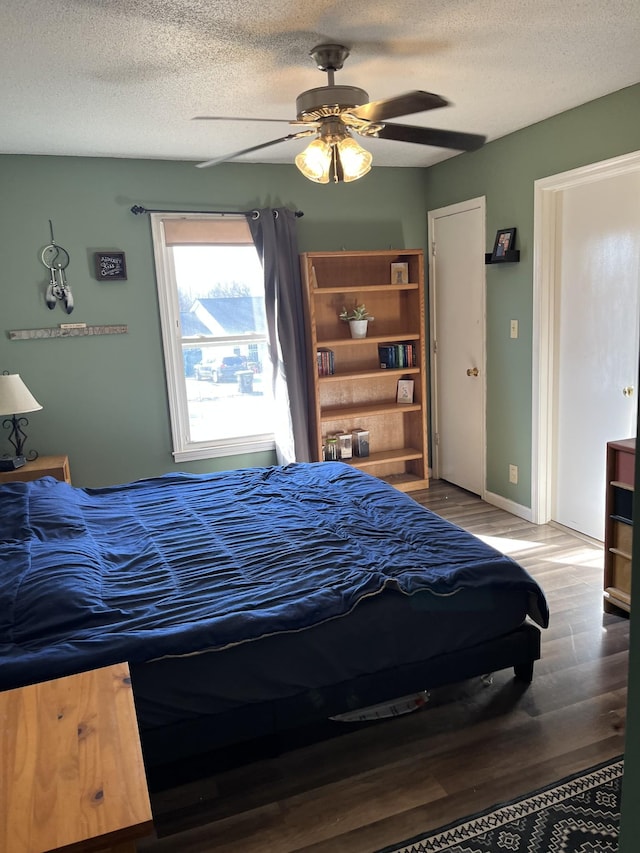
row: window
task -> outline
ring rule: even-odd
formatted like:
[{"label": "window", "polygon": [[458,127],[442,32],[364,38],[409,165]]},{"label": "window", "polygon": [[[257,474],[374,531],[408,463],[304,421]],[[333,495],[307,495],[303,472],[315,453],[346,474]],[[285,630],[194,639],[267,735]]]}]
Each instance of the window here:
[{"label": "window", "polygon": [[273,427],[274,415],[267,347],[263,271],[244,216],[219,216],[211,214],[151,214],[152,227],[173,441],[173,454],[176,461],[245,453],[274,448]]}]

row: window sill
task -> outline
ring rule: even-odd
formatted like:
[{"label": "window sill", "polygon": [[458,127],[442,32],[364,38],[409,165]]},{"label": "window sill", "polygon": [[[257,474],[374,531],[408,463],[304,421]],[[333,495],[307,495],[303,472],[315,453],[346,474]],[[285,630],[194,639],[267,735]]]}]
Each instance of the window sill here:
[{"label": "window sill", "polygon": [[233,443],[221,443],[215,446],[210,445],[191,448],[172,452],[175,463],[188,461],[231,456],[236,456],[253,453],[275,450],[275,442],[273,438],[257,439]]}]

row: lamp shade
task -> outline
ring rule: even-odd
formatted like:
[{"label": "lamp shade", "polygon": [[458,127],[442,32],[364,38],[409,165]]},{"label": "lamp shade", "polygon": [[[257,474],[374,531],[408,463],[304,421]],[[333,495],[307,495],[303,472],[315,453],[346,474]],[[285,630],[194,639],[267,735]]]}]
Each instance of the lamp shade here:
[{"label": "lamp shade", "polygon": [[305,177],[317,183],[328,183],[332,159],[332,155],[331,146],[321,139],[317,138],[309,144],[306,149],[295,157],[295,164]]},{"label": "lamp shade", "polygon": [[0,374],[0,415],[11,415],[41,410],[42,407],[33,396],[22,380],[19,374]]},{"label": "lamp shade", "polygon": [[323,128],[324,134],[311,142],[295,159],[295,164],[305,177],[312,181],[325,184],[333,177],[334,181],[350,182],[358,179],[370,171],[372,163],[372,155],[360,145],[342,128],[335,130],[329,125]]},{"label": "lamp shade", "polygon": [[360,146],[356,140],[351,137],[347,137],[337,144],[343,173],[343,181],[350,182],[358,179],[370,171],[372,162],[372,154]]}]

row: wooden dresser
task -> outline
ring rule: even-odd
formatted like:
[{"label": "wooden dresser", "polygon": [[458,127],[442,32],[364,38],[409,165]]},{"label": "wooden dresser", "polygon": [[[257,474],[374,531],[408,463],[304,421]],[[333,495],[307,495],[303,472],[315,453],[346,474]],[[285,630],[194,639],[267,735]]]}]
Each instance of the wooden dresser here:
[{"label": "wooden dresser", "polygon": [[607,442],[606,473],[606,485],[604,559],[604,608],[606,612],[630,611],[631,601],[631,578],[634,480],[635,474],[635,439]]}]

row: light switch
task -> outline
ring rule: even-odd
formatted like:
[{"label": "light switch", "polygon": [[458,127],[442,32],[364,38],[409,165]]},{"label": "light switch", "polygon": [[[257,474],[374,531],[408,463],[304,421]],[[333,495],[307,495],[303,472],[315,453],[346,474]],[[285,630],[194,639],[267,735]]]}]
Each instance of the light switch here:
[{"label": "light switch", "polygon": [[510,337],[513,339],[517,339],[519,334],[518,323],[518,319],[512,319],[510,322]]}]

